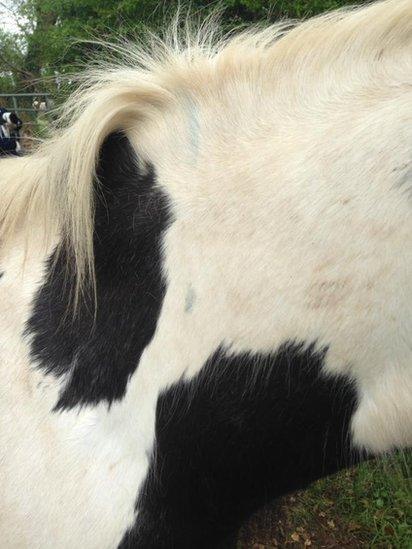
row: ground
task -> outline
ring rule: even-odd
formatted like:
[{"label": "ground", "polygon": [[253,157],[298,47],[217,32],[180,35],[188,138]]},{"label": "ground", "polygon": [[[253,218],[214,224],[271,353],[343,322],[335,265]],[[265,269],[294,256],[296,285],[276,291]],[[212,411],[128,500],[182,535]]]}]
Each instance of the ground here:
[{"label": "ground", "polygon": [[336,548],[412,549],[412,453],[403,453],[391,457],[363,464],[356,468],[317,482],[307,490],[289,496],[257,513],[242,529],[238,543],[238,549],[270,549],[280,547],[303,548],[307,547],[331,549]]}]

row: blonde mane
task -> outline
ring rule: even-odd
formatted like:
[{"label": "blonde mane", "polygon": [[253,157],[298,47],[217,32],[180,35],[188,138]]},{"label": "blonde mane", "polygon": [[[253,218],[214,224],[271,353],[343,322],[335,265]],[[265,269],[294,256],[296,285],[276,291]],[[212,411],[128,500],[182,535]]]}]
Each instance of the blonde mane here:
[{"label": "blonde mane", "polygon": [[379,75],[392,71],[401,71],[403,85],[411,85],[412,0],[387,0],[365,7],[340,10],[294,25],[289,22],[282,22],[263,29],[252,28],[223,38],[213,17],[193,33],[188,24],[182,32],[178,21],[174,23],[164,39],[149,37],[145,46],[126,46],[123,63],[102,63],[86,71],[79,87],[62,109],[60,128],[29,157],[1,160],[0,199],[0,237],[4,243],[18,230],[29,230],[34,220],[42,219],[47,234],[60,234],[63,245],[69,247],[75,260],[78,290],[89,276],[94,280],[93,239],[93,183],[100,148],[105,138],[114,131],[128,132],[148,120],[156,120],[184,96],[195,96],[213,85],[217,90],[223,81],[240,85],[269,86],[282,84],[289,101],[304,101],[308,90],[316,90],[316,96],[329,96],[340,92],[348,81],[358,80],[379,83]]}]

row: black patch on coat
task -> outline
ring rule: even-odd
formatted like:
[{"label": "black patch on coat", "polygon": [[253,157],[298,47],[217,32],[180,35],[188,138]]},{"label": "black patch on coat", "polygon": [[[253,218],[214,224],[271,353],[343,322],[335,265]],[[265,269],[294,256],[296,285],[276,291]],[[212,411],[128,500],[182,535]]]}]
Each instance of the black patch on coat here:
[{"label": "black patch on coat", "polygon": [[138,168],[135,155],[127,138],[121,134],[113,134],[105,142],[102,148],[97,172],[100,183],[96,185],[96,202],[94,244],[97,287],[97,317],[94,325],[94,305],[90,297],[82,299],[78,313],[73,317],[70,307],[74,289],[73,263],[64,252],[50,259],[48,277],[36,299],[32,316],[28,324],[27,333],[33,334],[32,355],[48,373],[58,376],[69,375],[68,380],[56,406],[57,409],[70,408],[80,404],[94,404],[105,399],[109,403],[124,396],[128,379],[137,367],[141,354],[154,334],[165,291],[165,285],[161,275],[161,238],[169,223],[168,202],[164,194],[155,184],[155,173],[151,167],[146,174]]},{"label": "black patch on coat", "polygon": [[0,278],[4,275],[4,274],[5,273],[0,271]]},{"label": "black patch on coat", "polygon": [[180,381],[161,395],[158,401],[156,420],[156,443],[148,475],[137,502],[138,517],[134,526],[125,536],[120,545],[121,549],[200,549],[233,546],[238,527],[258,508],[277,497],[306,486],[312,481],[355,462],[357,457],[350,451],[349,424],[356,402],[355,388],[344,378],[320,375],[326,352],[315,352],[314,348],[290,343],[282,346],[275,354],[229,356],[220,350],[215,353],[196,377],[189,382]]}]

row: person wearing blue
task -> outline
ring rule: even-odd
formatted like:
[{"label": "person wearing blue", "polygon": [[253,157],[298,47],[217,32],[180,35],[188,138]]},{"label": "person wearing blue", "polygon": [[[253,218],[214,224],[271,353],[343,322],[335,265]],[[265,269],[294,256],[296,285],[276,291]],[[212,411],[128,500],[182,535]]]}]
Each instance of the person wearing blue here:
[{"label": "person wearing blue", "polygon": [[22,121],[17,116],[14,112],[12,112],[7,109],[0,107],[0,156],[5,155],[17,155],[20,153],[21,149],[19,141],[19,131],[22,125]]}]

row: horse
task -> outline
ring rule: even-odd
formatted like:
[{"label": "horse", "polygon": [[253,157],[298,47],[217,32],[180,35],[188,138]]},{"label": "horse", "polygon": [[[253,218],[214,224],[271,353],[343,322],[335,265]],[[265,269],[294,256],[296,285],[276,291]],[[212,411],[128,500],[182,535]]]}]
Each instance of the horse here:
[{"label": "horse", "polygon": [[239,526],[261,505],[353,464],[412,444],[412,325],[411,80],[412,1],[387,0],[370,5],[337,11],[296,24],[284,22],[223,36],[212,19],[194,33],[174,25],[166,37],[128,48],[123,60],[92,65],[65,106],[53,135],[26,157],[1,159],[0,178],[0,374],[0,546],[5,549],[219,548],[233,546]]},{"label": "horse", "polygon": [[22,125],[22,121],[17,117],[16,113],[9,111],[5,108],[0,107],[0,155],[10,154],[14,155],[18,155],[21,150],[20,141],[20,132]]}]

